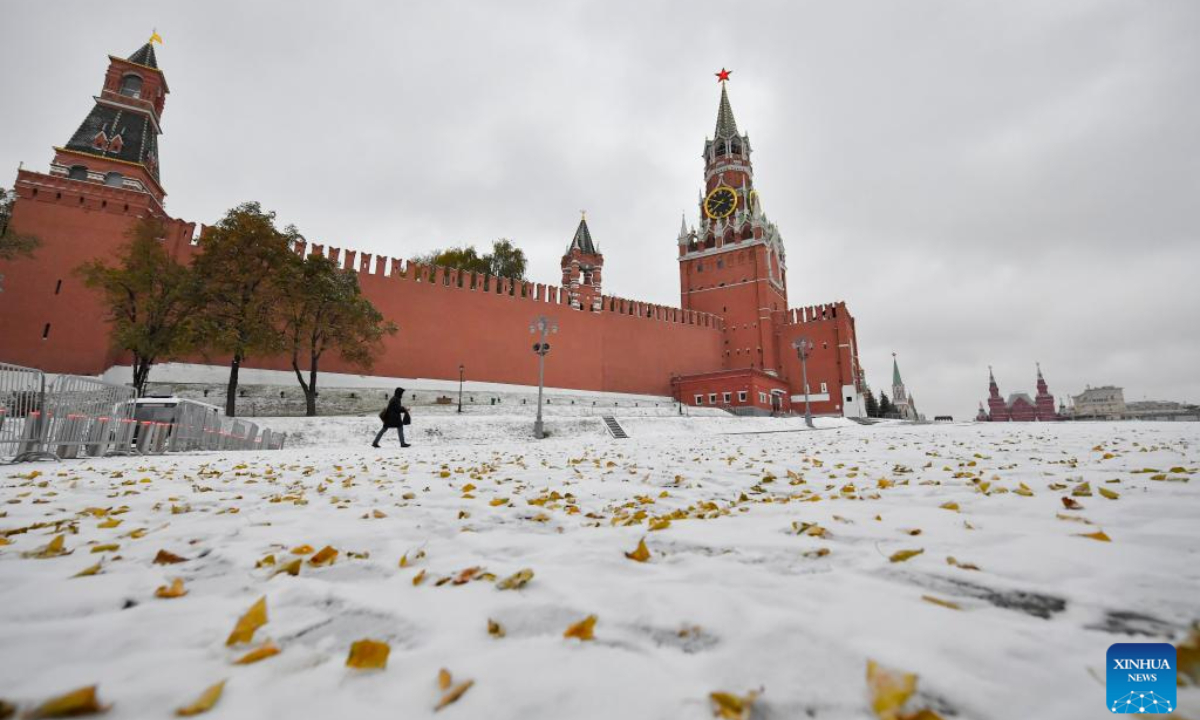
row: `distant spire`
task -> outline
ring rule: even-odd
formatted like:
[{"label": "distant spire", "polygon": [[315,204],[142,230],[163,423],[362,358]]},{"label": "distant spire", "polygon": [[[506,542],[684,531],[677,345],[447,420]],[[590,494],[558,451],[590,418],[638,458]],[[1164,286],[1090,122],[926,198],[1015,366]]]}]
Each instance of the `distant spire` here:
[{"label": "distant spire", "polygon": [[[146,43],[127,58],[128,61],[143,66],[158,69],[157,60],[153,46],[154,40]],[[157,33],[152,37],[157,37]],[[160,38],[157,42],[161,42]]]},{"label": "distant spire", "polygon": [[687,236],[688,232],[686,221],[686,213],[681,213],[681,227],[679,237],[683,238]]},{"label": "distant spire", "polygon": [[988,365],[989,373],[989,380],[991,384],[995,384],[996,382],[995,380],[992,366]]},{"label": "distant spire", "polygon": [[893,352],[893,386],[898,386],[903,384],[902,381],[896,358],[896,353]]},{"label": "distant spire", "polygon": [[728,96],[725,82],[721,83],[721,95],[714,137],[716,139],[728,139],[738,135],[738,130]]},{"label": "distant spire", "polygon": [[1042,372],[1040,366],[1040,362],[1035,362],[1035,363],[1037,370],[1037,376],[1039,380],[1043,379]]},{"label": "distant spire", "polygon": [[568,253],[572,250],[578,248],[583,254],[598,254],[597,250],[591,237],[586,221],[586,213],[581,210],[581,220],[571,243],[568,249]]}]

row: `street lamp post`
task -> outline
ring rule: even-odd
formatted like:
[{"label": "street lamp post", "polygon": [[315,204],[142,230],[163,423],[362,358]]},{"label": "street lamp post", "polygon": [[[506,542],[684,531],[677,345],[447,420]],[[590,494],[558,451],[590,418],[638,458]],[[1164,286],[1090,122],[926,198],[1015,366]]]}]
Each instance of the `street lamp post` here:
[{"label": "street lamp post", "polygon": [[557,321],[544,315],[539,315],[530,323],[530,332],[539,336],[539,341],[532,346],[539,359],[538,373],[539,377],[539,385],[537,413],[534,429],[535,439],[544,439],[544,432],[542,411],[544,379],[544,368],[545,356],[550,352],[550,345],[546,341],[546,335],[556,333],[558,329]]},{"label": "street lamp post", "polygon": [[458,407],[457,412],[462,414],[462,407],[463,385],[465,366],[461,364],[458,369],[460,377],[460,386],[459,390]]},{"label": "street lamp post", "polygon": [[805,401],[805,422],[809,429],[813,427],[806,368],[806,361],[809,354],[814,347],[813,343],[805,337],[800,337],[793,341],[792,345],[796,350],[800,360],[802,368],[802,379]]}]

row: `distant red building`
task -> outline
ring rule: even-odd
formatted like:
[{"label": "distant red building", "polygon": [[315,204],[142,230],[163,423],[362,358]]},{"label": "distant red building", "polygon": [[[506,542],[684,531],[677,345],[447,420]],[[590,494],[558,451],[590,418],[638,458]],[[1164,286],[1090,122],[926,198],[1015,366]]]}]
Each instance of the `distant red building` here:
[{"label": "distant red building", "polygon": [[1039,363],[1037,367],[1037,394],[1034,399],[1025,393],[1012,393],[1007,400],[1002,398],[991,368],[989,368],[989,388],[988,411],[981,404],[976,420],[997,422],[1006,421],[1020,422],[1041,421],[1056,421],[1064,419],[1056,410],[1053,395],[1049,393],[1048,386],[1042,374]]},{"label": "distant red building", "polygon": [[[754,184],[748,135],[738,133],[726,89],[722,83],[715,137],[707,141],[699,225],[677,235],[682,306],[668,307],[602,295],[603,258],[582,219],[564,256],[560,286],[523,282],[315,244],[297,243],[296,253],[328,256],[340,267],[357,273],[365,295],[402,330],[389,338],[371,373],[383,377],[457,380],[459,364],[467,364],[472,381],[536,386],[537,367],[526,328],[534,315],[553,315],[560,327],[546,365],[546,386],[594,391],[672,395],[689,404],[718,405],[761,412],[786,411],[809,396],[815,415],[862,415],[863,376],[858,361],[854,318],[842,302],[798,308],[788,307],[785,253],[778,228],[768,221]],[[49,370],[93,375],[130,363],[125,353],[111,348],[103,308],[72,271],[86,260],[113,256],[138,218],[153,216],[167,224],[163,241],[175,257],[189,261],[202,243],[204,227],[170,217],[165,210],[157,144],[168,86],[149,42],[127,58],[112,57],[93,109],[66,145],[57,148],[47,173],[19,170],[11,224],[14,231],[38,236],[42,243],[33,260],[0,261],[0,275],[6,276],[0,308],[0,360]],[[800,363],[791,346],[802,335],[814,344],[806,365],[810,387],[802,387]],[[289,370],[285,357],[252,357],[244,367]],[[358,368],[333,357],[327,371],[358,374]],[[190,359],[221,364],[222,357]]]}]

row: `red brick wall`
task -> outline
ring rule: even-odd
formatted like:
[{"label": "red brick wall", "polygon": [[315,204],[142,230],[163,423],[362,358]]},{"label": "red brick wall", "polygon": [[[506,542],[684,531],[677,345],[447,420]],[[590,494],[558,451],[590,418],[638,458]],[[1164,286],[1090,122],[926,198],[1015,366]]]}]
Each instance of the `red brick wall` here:
[{"label": "red brick wall", "polygon": [[[484,290],[484,278],[465,275],[460,288],[456,271],[402,264],[395,260],[329,248],[323,252],[360,271],[360,282],[367,297],[399,328],[369,373],[382,376],[457,379],[459,363],[467,366],[467,377],[476,381],[529,385],[537,383],[537,365],[528,324],[540,313],[557,319],[560,331],[549,338],[552,350],[546,361],[547,386],[603,391],[669,395],[671,375],[699,373],[720,367],[722,324],[718,317],[607,297],[602,313],[570,309],[559,287],[492,279]],[[0,360],[60,372],[97,374],[124,360],[109,349],[108,329],[95,295],[85,288],[71,271],[87,259],[112,255],[137,217],[152,213],[144,194],[36,173],[21,173],[12,225],[15,230],[38,235],[43,243],[35,259],[0,263],[0,274],[6,275],[4,292],[0,297]],[[178,257],[191,257],[193,225],[172,220],[167,240]],[[286,358],[250,358],[245,367],[289,370]],[[363,371],[330,356],[322,367],[325,371],[358,373]],[[46,322],[52,326],[48,338],[41,339]],[[207,362],[222,364],[226,359],[212,356]]]}]

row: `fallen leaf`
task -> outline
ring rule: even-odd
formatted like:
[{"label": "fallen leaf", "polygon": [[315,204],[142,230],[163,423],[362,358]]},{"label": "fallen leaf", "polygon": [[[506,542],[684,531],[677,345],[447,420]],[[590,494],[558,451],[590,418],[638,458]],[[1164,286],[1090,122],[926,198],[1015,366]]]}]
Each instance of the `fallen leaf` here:
[{"label": "fallen leaf", "polygon": [[268,641],[261,646],[247,653],[238,659],[233,664],[244,665],[252,664],[280,653],[280,649],[271,641]]},{"label": "fallen leaf", "polygon": [[450,688],[452,684],[452,676],[449,670],[445,668],[441,668],[438,672],[437,682],[438,686],[441,690],[446,690]]},{"label": "fallen leaf", "polygon": [[353,643],[346,661],[346,666],[358,669],[385,669],[390,651],[389,643],[368,639],[363,639]]},{"label": "fallen leaf", "polygon": [[119,550],[119,544],[103,544],[94,546],[90,549],[92,553],[114,552]]},{"label": "fallen leaf", "polygon": [[334,564],[339,553],[337,549],[327,545],[309,559],[309,564],[315,566],[322,566]]},{"label": "fallen leaf", "polygon": [[56,536],[45,546],[36,550],[23,553],[23,557],[43,559],[56,557],[69,554],[65,549],[65,535],[61,534]]},{"label": "fallen leaf", "polygon": [[714,716],[726,720],[750,720],[754,703],[759,693],[753,690],[745,695],[741,696],[726,692],[716,692],[710,693],[710,699]]},{"label": "fallen leaf", "polygon": [[1083,534],[1079,534],[1078,536],[1105,542],[1111,542],[1111,538],[1101,530],[1093,533]]},{"label": "fallen leaf", "polygon": [[1019,487],[1015,490],[1013,492],[1018,495],[1029,497],[1033,496],[1033,492],[1024,482],[1019,483]]},{"label": "fallen leaf", "polygon": [[645,562],[650,559],[651,556],[643,538],[639,542],[637,548],[632,552],[628,552],[624,553],[627,558],[639,562]]},{"label": "fallen leaf", "polygon": [[99,529],[109,529],[118,527],[123,521],[120,519],[115,518],[111,518],[107,520],[98,524],[97,527]]},{"label": "fallen leaf", "polygon": [[1070,497],[1064,496],[1060,499],[1064,507],[1069,510],[1080,510],[1084,508],[1081,504]]},{"label": "fallen leaf", "polygon": [[256,569],[264,567],[274,566],[276,563],[276,559],[274,554],[269,554],[258,561],[257,560],[255,567]]},{"label": "fallen leaf", "polygon": [[917,684],[917,675],[909,673],[903,673],[885,669],[872,660],[868,660],[867,675],[867,682],[873,710],[880,720],[900,720],[899,710],[916,690]]},{"label": "fallen leaf", "polygon": [[1077,486],[1072,490],[1071,495],[1077,497],[1091,497],[1092,494],[1089,482],[1085,481]]},{"label": "fallen leaf", "polygon": [[372,511],[372,516],[377,519],[381,519],[387,517],[385,513],[380,510],[376,509]]},{"label": "fallen leaf", "polygon": [[97,686],[94,685],[77,689],[46,701],[31,712],[27,717],[32,718],[56,718],[95,714],[106,711],[109,707],[100,705],[96,696]]},{"label": "fallen leaf", "polygon": [[155,596],[159,598],[168,599],[181,597],[187,594],[187,590],[184,589],[184,583],[182,579],[175,578],[172,582],[170,586],[161,586],[156,589]]},{"label": "fallen leaf", "polygon": [[176,715],[181,716],[192,716],[204,713],[211,709],[218,701],[221,697],[226,681],[222,680],[206,689],[194,702],[187,706],[181,707],[176,710]]},{"label": "fallen leaf", "polygon": [[452,583],[455,585],[462,585],[474,579],[482,570],[482,568],[478,566],[473,566],[465,569],[459,572],[459,574],[453,578]]},{"label": "fallen leaf", "polygon": [[413,578],[411,583],[415,586],[420,585],[424,581],[426,574],[426,570],[422,568]]},{"label": "fallen leaf", "polygon": [[1104,497],[1111,500],[1116,500],[1121,496],[1116,492],[1104,487],[1099,487],[1098,490],[1099,494]]},{"label": "fallen leaf", "polygon": [[489,618],[487,621],[488,634],[496,638],[502,638],[506,636],[506,632],[502,625],[498,622]]},{"label": "fallen leaf", "polygon": [[594,628],[598,618],[596,615],[589,615],[584,619],[569,626],[563,634],[563,638],[576,638],[582,641],[589,641],[594,640]]},{"label": "fallen leaf", "polygon": [[961,606],[954,602],[927,595],[923,595],[921,600],[937,605],[956,610],[961,610]]},{"label": "fallen leaf", "polygon": [[941,509],[945,509],[957,512],[960,510],[959,505],[955,502],[946,502],[939,506]]},{"label": "fallen leaf", "polygon": [[89,567],[84,569],[72,576],[73,577],[84,577],[96,575],[101,569],[103,563],[99,562]]},{"label": "fallen leaf", "polygon": [[256,630],[268,622],[266,599],[264,595],[256,601],[244,615],[240,618],[226,641],[226,645],[230,646],[240,643],[250,643]]},{"label": "fallen leaf", "polygon": [[439,702],[435,707],[436,712],[447,706],[457,701],[474,684],[474,680],[467,680],[455,686],[445,693]]},{"label": "fallen leaf", "polygon": [[916,549],[914,550],[901,550],[894,553],[888,558],[891,563],[903,562],[923,553],[924,549]]},{"label": "fallen leaf", "polygon": [[947,564],[965,570],[977,571],[981,569],[977,565],[970,563],[962,563],[952,556],[948,556],[946,559]]},{"label": "fallen leaf", "polygon": [[498,582],[496,587],[501,590],[519,589],[525,586],[534,576],[534,572],[530,569],[522,569],[516,573]]},{"label": "fallen leaf", "polygon": [[302,563],[302,558],[297,558],[279,567],[279,569],[271,575],[273,577],[280,574],[287,574],[294,577],[299,575]]},{"label": "fallen leaf", "polygon": [[661,518],[661,519],[654,521],[649,524],[649,531],[657,531],[664,530],[670,527],[672,521],[668,518]]},{"label": "fallen leaf", "polygon": [[306,555],[310,554],[314,552],[314,548],[309,545],[305,544],[293,548],[290,552],[297,555]]},{"label": "fallen leaf", "polygon": [[185,562],[188,560],[187,559],[165,550],[160,549],[154,559],[152,564],[173,564]]}]

